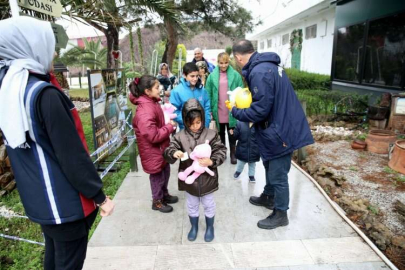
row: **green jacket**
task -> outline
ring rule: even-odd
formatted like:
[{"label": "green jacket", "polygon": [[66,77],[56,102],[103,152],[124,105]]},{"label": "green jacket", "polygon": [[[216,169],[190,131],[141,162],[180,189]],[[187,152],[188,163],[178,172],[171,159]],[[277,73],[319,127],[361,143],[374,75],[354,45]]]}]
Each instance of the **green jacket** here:
[{"label": "green jacket", "polygon": [[[211,110],[213,117],[216,122],[219,131],[218,110],[218,105],[219,87],[220,71],[218,65],[214,70],[208,77],[205,87],[206,91],[207,90],[211,105]],[[241,75],[230,66],[229,66],[227,70],[228,86],[228,90],[232,91],[238,87],[244,87]],[[231,113],[229,113],[229,127],[236,127],[236,119],[232,117]]]}]

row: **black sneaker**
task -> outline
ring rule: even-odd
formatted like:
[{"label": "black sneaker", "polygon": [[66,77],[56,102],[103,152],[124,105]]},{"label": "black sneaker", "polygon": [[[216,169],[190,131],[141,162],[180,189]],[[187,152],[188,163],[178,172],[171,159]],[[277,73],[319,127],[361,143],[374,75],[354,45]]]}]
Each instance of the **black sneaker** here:
[{"label": "black sneaker", "polygon": [[290,223],[289,222],[287,214],[287,211],[275,210],[274,210],[272,214],[270,216],[263,220],[260,220],[257,225],[259,228],[264,229],[274,229],[278,227],[285,226],[286,226]]},{"label": "black sneaker", "polygon": [[238,179],[241,173],[242,172],[237,172],[237,170],[234,174],[234,178],[237,179]]},{"label": "black sneaker", "polygon": [[173,204],[178,202],[178,198],[177,196],[173,196],[169,194],[167,196],[166,194],[163,198],[163,202],[167,204]]},{"label": "black sneaker", "polygon": [[163,213],[168,213],[174,210],[173,209],[173,208],[165,203],[161,200],[154,200],[152,204],[152,208],[153,210],[157,210]]},{"label": "black sneaker", "polygon": [[273,210],[274,208],[274,197],[271,197],[266,195],[262,193],[260,196],[261,197],[252,196],[250,197],[249,202],[254,205],[259,206],[263,206],[267,208],[268,209]]},{"label": "black sneaker", "polygon": [[253,183],[257,182],[255,180],[255,177],[253,176],[249,176],[249,182]]}]

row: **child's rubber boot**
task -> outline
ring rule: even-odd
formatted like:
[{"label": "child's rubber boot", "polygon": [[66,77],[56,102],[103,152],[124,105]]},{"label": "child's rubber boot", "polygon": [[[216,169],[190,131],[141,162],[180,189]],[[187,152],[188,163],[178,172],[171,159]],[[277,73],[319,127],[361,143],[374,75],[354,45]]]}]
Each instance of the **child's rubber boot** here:
[{"label": "child's rubber boot", "polygon": [[206,230],[204,238],[205,242],[211,242],[214,238],[214,219],[215,217],[210,218],[206,217],[205,216],[206,222]]},{"label": "child's rubber boot", "polygon": [[188,234],[188,240],[190,241],[194,241],[196,239],[198,231],[198,227],[199,217],[193,217],[189,216],[190,221],[191,225],[191,228],[189,233]]}]

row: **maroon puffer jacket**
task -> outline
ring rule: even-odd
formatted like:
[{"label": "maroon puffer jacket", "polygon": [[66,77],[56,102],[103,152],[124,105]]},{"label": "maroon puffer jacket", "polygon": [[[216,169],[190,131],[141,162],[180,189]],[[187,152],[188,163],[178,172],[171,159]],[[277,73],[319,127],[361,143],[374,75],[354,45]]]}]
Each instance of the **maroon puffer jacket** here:
[{"label": "maroon puffer jacket", "polygon": [[135,130],[139,152],[143,169],[146,173],[153,174],[160,172],[167,163],[164,159],[163,154],[165,149],[169,146],[170,140],[170,135],[174,130],[173,126],[170,124],[165,125],[164,120],[164,115],[160,105],[156,99],[152,99],[145,95],[138,98],[134,97],[131,93],[130,97],[130,101],[137,106],[136,114],[133,120],[133,126]]}]

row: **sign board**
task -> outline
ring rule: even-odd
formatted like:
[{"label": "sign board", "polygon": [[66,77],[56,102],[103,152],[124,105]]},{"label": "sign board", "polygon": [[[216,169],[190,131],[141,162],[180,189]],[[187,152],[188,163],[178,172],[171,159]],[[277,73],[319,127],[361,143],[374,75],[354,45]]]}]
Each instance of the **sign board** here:
[{"label": "sign board", "polygon": [[66,48],[67,44],[69,39],[66,33],[66,32],[62,26],[54,23],[51,23],[51,24],[55,37],[56,44],[55,45],[56,48]]},{"label": "sign board", "polygon": [[61,17],[62,11],[62,6],[59,0],[18,0],[18,5],[21,7],[32,10],[58,18]]}]

